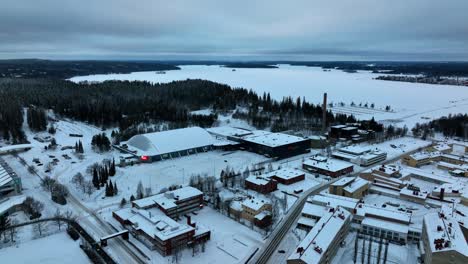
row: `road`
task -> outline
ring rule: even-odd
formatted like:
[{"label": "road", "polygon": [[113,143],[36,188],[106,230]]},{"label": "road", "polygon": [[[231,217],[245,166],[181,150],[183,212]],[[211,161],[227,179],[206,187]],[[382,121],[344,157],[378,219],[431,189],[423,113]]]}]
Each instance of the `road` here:
[{"label": "road", "polygon": [[[93,211],[88,208],[84,205],[70,192],[67,198],[68,204],[73,207],[75,213],[78,217],[77,221],[79,221],[82,226],[91,230],[96,236],[101,237],[111,234],[116,233],[113,229]],[[124,241],[121,237],[116,237],[109,241],[108,247],[112,252],[111,256],[119,258],[114,260],[118,263],[139,263],[143,264],[148,263],[142,259],[145,259],[138,255],[136,251],[129,247]],[[23,158],[17,156],[15,157],[19,159],[24,161],[20,163],[27,168],[29,166]],[[41,179],[43,178],[36,172],[29,171]],[[90,217],[95,221],[90,221]]]},{"label": "road", "polygon": [[[301,196],[297,200],[290,209],[288,213],[272,232],[265,242],[263,247],[259,249],[255,256],[247,263],[264,264],[268,263],[270,258],[277,248],[287,233],[292,231],[294,227],[293,224],[297,222],[301,214],[302,209],[309,196],[318,194],[319,193],[326,188],[331,184],[345,176],[342,176],[321,184],[308,190]],[[400,159],[402,156],[414,153],[418,151],[418,148],[401,154],[388,160],[383,161],[375,164],[371,167],[378,166],[384,164],[392,163]],[[368,167],[363,167],[365,168],[361,168],[354,173],[356,175],[361,172],[368,169]],[[274,261],[275,264],[279,262]]]}]

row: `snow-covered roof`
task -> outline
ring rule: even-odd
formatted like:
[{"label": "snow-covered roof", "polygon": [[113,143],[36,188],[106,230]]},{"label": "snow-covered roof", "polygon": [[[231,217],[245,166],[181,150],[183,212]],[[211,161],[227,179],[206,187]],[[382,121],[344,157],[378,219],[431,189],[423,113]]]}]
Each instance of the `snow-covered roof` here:
[{"label": "snow-covered roof", "polygon": [[270,172],[265,175],[265,177],[273,177],[275,176],[282,179],[287,180],[301,176],[306,174],[304,172],[297,169],[291,168],[281,168],[281,169]]},{"label": "snow-covered roof", "polygon": [[461,229],[457,221],[449,215],[442,215],[438,213],[429,213],[424,216],[424,220],[425,231],[427,235],[429,243],[429,247],[431,252],[438,252],[443,251],[454,250],[465,256],[468,256],[468,246]]},{"label": "snow-covered roof", "polygon": [[132,226],[136,229],[142,231],[151,237],[156,237],[163,241],[167,240],[180,235],[194,230],[194,228],[185,224],[181,224],[173,220],[157,209],[144,210],[132,208],[126,208],[115,212],[114,213],[124,220],[127,220],[132,223]]},{"label": "snow-covered roof", "polygon": [[325,206],[314,204],[307,202],[306,202],[302,210],[302,215],[311,216],[315,217],[320,218],[326,213],[327,209],[327,207]]},{"label": "snow-covered roof", "polygon": [[190,128],[185,128],[151,133],[136,135],[131,138],[127,141],[128,145],[138,150],[138,155],[148,155],[148,156],[165,154],[185,150],[212,145],[215,141],[213,137],[205,130],[199,127],[188,127]]},{"label": "snow-covered roof", "polygon": [[310,218],[304,217],[300,217],[297,223],[298,224],[299,224],[311,227],[315,226],[315,225],[317,221],[317,220],[312,219]]},{"label": "snow-covered roof", "polygon": [[247,199],[242,202],[242,206],[245,207],[249,208],[255,211],[257,211],[261,209],[264,205],[269,204],[270,204],[270,201],[266,199],[254,198],[250,198],[252,199]]},{"label": "snow-covered roof", "polygon": [[411,215],[407,213],[392,209],[379,207],[367,204],[359,204],[356,208],[356,213],[354,214],[363,217],[377,217],[386,219],[388,221],[400,222],[402,223],[409,224],[411,219]]},{"label": "snow-covered roof", "polygon": [[337,150],[339,150],[339,151],[355,155],[361,155],[367,152],[371,151],[371,148],[367,146],[356,145],[352,145],[352,146],[343,147]]},{"label": "snow-covered roof", "polygon": [[346,125],[333,125],[335,126],[331,126],[331,128],[341,129],[347,127]]},{"label": "snow-covered roof", "polygon": [[392,164],[388,165],[389,164],[384,164],[382,165],[377,166],[373,168],[372,167],[372,171],[374,170],[382,172],[388,175],[390,175],[394,173],[398,173],[400,171],[400,167],[397,166]]},{"label": "snow-covered roof", "polygon": [[272,214],[268,211],[263,211],[261,212],[255,216],[255,219],[260,220],[260,221],[264,219],[267,215],[268,216]]},{"label": "snow-covered roof", "polygon": [[252,131],[240,128],[233,127],[227,126],[222,126],[220,127],[214,127],[206,129],[208,133],[209,133],[216,136],[225,137],[223,138],[232,137],[241,137],[252,134]]},{"label": "snow-covered roof", "polygon": [[335,172],[343,170],[353,166],[353,165],[347,162],[335,159],[327,159],[326,161],[322,162],[314,160],[308,159],[303,162],[303,164],[316,168],[333,172]]},{"label": "snow-covered roof", "polygon": [[412,190],[407,187],[405,187],[400,190],[400,195],[404,195],[416,198],[422,199],[426,199],[429,194],[428,192],[424,191],[418,191]]},{"label": "snow-covered roof", "polygon": [[0,201],[0,215],[1,215],[8,210],[13,207],[19,205],[23,203],[26,198],[27,197],[22,195],[20,196],[15,196],[4,199]]},{"label": "snow-covered roof", "polygon": [[463,225],[464,227],[468,227],[468,207],[462,204],[456,204],[454,207],[453,204],[449,205],[444,203],[441,207],[440,212],[445,213],[443,214],[448,215],[453,218],[459,223]]},{"label": "snow-covered roof", "polygon": [[369,182],[368,181],[363,179],[359,177],[357,177],[356,180],[353,181],[344,188],[345,191],[352,193],[365,186],[368,185]]},{"label": "snow-covered roof", "polygon": [[14,173],[8,165],[4,160],[0,158],[0,187],[4,186],[12,182],[13,181]]},{"label": "snow-covered roof", "polygon": [[442,151],[440,152],[450,150],[453,148],[451,146],[445,143],[440,143],[435,145],[434,144],[433,148],[438,151]]},{"label": "snow-covered roof", "polygon": [[401,171],[402,177],[411,176],[413,175],[422,178],[426,178],[430,180],[434,180],[439,182],[448,183],[454,183],[457,181],[456,180],[449,177],[431,173],[427,171],[416,168],[410,167],[403,167]]},{"label": "snow-covered roof", "polygon": [[359,201],[360,200],[352,198],[346,197],[325,193],[322,194],[307,198],[314,204],[324,205],[332,207],[336,207],[339,206],[350,210],[355,208]]},{"label": "snow-covered roof", "polygon": [[243,137],[244,142],[245,141],[254,143],[271,147],[275,147],[293,143],[301,142],[303,141],[310,140],[300,137],[286,134],[282,133],[274,133],[263,131],[261,132],[263,133],[257,133],[257,131],[254,131],[254,134]]},{"label": "snow-covered roof", "polygon": [[173,208],[177,206],[177,201],[182,200],[188,199],[203,194],[202,192],[195,188],[188,186],[186,187],[180,188],[173,191],[167,191],[167,192],[151,196],[141,199],[133,201],[133,202],[137,207],[142,208],[151,207],[156,205],[156,204],[165,209]]},{"label": "snow-covered roof", "polygon": [[15,145],[11,145],[2,147],[0,147],[0,153],[5,153],[10,151],[19,150],[28,149],[33,147],[33,145],[31,144],[19,144]]},{"label": "snow-covered roof", "polygon": [[242,205],[240,201],[232,201],[230,205],[230,208],[237,211],[242,211]]},{"label": "snow-covered roof", "polygon": [[269,182],[272,180],[265,177],[255,176],[256,175],[252,175],[248,177],[244,180],[250,182],[256,185],[260,185],[261,186],[269,184]]},{"label": "snow-covered roof", "polygon": [[300,243],[296,251],[290,255],[289,260],[301,260],[305,263],[310,264],[321,263],[321,260],[327,250],[334,241],[340,230],[345,225],[351,214],[342,208],[339,207],[332,211],[330,210],[323,216],[306,236]]},{"label": "snow-covered roof", "polygon": [[340,179],[331,184],[333,186],[345,186],[356,179],[356,177],[344,177]]},{"label": "snow-covered roof", "polygon": [[419,153],[410,154],[409,156],[413,159],[417,161],[419,161],[431,158],[436,156],[440,156],[440,153],[430,152],[417,152]]}]

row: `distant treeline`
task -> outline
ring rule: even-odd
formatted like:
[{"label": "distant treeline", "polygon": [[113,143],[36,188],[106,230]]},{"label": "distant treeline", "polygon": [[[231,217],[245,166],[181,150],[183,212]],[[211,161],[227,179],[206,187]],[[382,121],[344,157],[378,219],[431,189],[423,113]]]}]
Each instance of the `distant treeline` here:
[{"label": "distant treeline", "polygon": [[458,137],[468,139],[468,114],[459,114],[455,115],[451,115],[437,119],[433,120],[426,124],[417,124],[412,130],[414,135],[424,137],[429,134],[433,134],[433,132],[441,132],[444,136],[453,137]]},{"label": "distant treeline", "polygon": [[187,60],[159,61],[59,61],[32,59],[23,59],[19,60],[0,60],[0,77],[29,78],[57,78],[64,79],[76,76],[95,74],[120,73],[127,73],[139,71],[154,71],[177,70],[179,65],[219,65],[230,68],[277,68],[276,64],[287,64],[299,66],[321,67],[326,70],[331,69],[337,69],[352,73],[361,70],[370,71],[375,73],[390,74],[405,74],[410,75],[421,74],[427,77],[454,76],[468,76],[468,62],[388,62],[382,61],[378,62],[372,61],[369,62],[363,61],[260,61],[240,62],[232,61],[228,62],[224,61],[191,61]]},{"label": "distant treeline", "polygon": [[335,62],[291,62],[290,65],[306,66],[321,67],[325,69],[337,69],[349,72],[353,72],[360,70],[370,71],[375,73],[392,74],[409,74],[411,75],[420,74],[431,77],[446,76],[468,76],[468,62],[354,62],[350,61],[350,62],[337,61]]},{"label": "distant treeline", "polygon": [[[246,112],[238,112],[237,117],[245,120],[256,127],[262,127],[273,126],[273,130],[302,129],[312,129],[321,122],[322,112],[321,106],[312,104],[300,98],[294,100],[289,96],[280,101],[273,100],[268,93],[260,96],[252,91],[241,88],[232,88],[226,85],[204,80],[190,80],[178,81],[162,84],[152,84],[148,82],[136,81],[108,81],[101,83],[76,83],[64,80],[50,79],[0,79],[0,136],[20,142],[25,140],[21,127],[23,122],[22,107],[35,108],[34,114],[41,109],[51,109],[60,116],[90,123],[103,128],[118,127],[121,133],[130,136],[129,130],[136,134],[138,124],[163,122],[171,124],[171,128],[195,125],[207,127],[212,125],[217,119],[217,115],[191,115],[191,111],[208,108],[212,108],[216,114],[233,110],[240,106]],[[353,116],[343,115],[334,115],[328,111],[327,118],[329,123],[338,123],[351,122],[355,120]],[[44,130],[44,125],[41,118],[36,122],[28,122],[36,124],[37,130]]]},{"label": "distant treeline", "polygon": [[270,68],[270,69],[274,68],[278,68],[277,66],[269,64],[261,63],[227,63],[229,64],[225,64],[222,66],[229,68]]},{"label": "distant treeline", "polygon": [[0,77],[25,78],[55,78],[64,79],[82,75],[117,73],[127,73],[139,71],[155,71],[176,70],[181,69],[175,65],[160,63],[162,62],[138,62],[116,61],[59,61],[30,59],[25,59],[21,60],[0,60]]}]

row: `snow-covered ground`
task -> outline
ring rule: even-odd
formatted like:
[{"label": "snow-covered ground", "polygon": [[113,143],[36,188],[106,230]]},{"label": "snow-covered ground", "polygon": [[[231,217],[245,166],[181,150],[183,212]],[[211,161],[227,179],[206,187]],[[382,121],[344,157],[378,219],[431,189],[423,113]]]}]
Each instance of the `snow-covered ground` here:
[{"label": "snow-covered ground", "polygon": [[76,264],[91,263],[91,262],[83,251],[79,247],[79,242],[74,241],[64,232],[60,232],[60,233],[18,244],[18,245],[0,249],[0,263],[22,264],[37,263],[45,264],[70,263]]},{"label": "snow-covered ground", "polygon": [[[188,248],[184,249],[181,254],[180,263],[207,264],[222,263],[227,264],[242,263],[253,253],[256,248],[260,247],[263,243],[262,234],[246,226],[239,223],[225,215],[222,214],[209,207],[205,207],[196,213],[191,215],[192,221],[205,228],[211,230],[211,237],[205,246],[205,252],[201,252],[201,248],[199,248],[199,252],[192,256],[192,250]],[[151,263],[172,263],[173,256],[163,257],[156,251],[152,251],[132,237],[132,242],[140,248],[145,254],[151,258]],[[117,228],[121,225],[112,217],[111,213],[114,208],[107,208],[99,212],[104,218]],[[180,222],[186,222],[184,217]]]},{"label": "snow-covered ground", "polygon": [[[452,113],[468,113],[468,88],[459,86],[425,84],[374,80],[379,74],[361,71],[357,73],[348,73],[338,70],[324,72],[321,68],[313,67],[282,65],[275,69],[237,69],[234,73],[231,69],[218,66],[189,65],[181,66],[181,70],[169,71],[164,74],[156,74],[152,72],[136,72],[128,74],[114,74],[82,76],[71,78],[72,81],[137,80],[164,83],[176,80],[180,80],[201,78],[227,84],[233,87],[242,87],[253,90],[259,93],[269,92],[273,98],[280,99],[285,96],[304,97],[309,101],[320,104],[324,92],[328,93],[329,102],[339,103],[344,102],[348,107],[343,108],[336,107],[335,112],[353,113],[359,118],[369,118],[373,116],[378,120],[384,120],[388,123],[406,124],[410,129],[416,123],[426,122],[431,119]],[[349,107],[351,102],[358,104],[374,103],[376,110],[353,107]],[[388,104],[395,112],[380,111]]]},{"label": "snow-covered ground", "polygon": [[[394,244],[390,243],[388,248],[387,263],[399,263],[414,264],[418,263],[417,257],[418,253],[418,249],[415,244],[399,245]],[[354,255],[354,244],[357,237],[356,232],[350,232],[345,239],[346,245],[338,249],[338,251],[333,259],[331,263],[336,264],[352,264]],[[370,262],[368,262],[368,254],[369,242],[370,241],[366,240],[364,249],[365,261],[361,260],[363,248],[362,239],[359,239],[357,256],[356,263],[362,263],[360,262],[369,263],[377,263],[378,251],[378,242],[372,242]],[[384,247],[382,247],[382,253],[380,263],[382,263],[383,257]]]}]

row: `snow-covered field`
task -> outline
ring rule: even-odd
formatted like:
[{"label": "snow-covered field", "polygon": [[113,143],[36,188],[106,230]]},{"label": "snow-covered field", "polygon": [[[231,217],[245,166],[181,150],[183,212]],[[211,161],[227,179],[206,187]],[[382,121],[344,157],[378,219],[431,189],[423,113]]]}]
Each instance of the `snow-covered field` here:
[{"label": "snow-covered field", "polygon": [[140,180],[145,187],[151,186],[153,192],[157,192],[162,188],[167,187],[173,184],[184,185],[188,184],[191,175],[202,174],[206,174],[210,176],[214,175],[218,178],[222,170],[228,166],[238,172],[244,171],[246,167],[267,160],[267,157],[244,151],[223,152],[221,151],[212,151],[210,152],[202,153],[169,160],[162,161],[148,164],[148,163],[119,168],[117,174],[114,178],[120,186],[127,186],[120,189],[128,197],[136,192],[136,187]]},{"label": "snow-covered field", "polygon": [[[389,123],[405,124],[411,128],[416,123],[426,122],[430,119],[451,113],[468,113],[468,88],[459,86],[425,84],[374,80],[379,75],[368,72],[348,73],[337,70],[333,70],[325,72],[320,68],[316,67],[281,65],[276,69],[238,69],[234,72],[229,68],[217,66],[208,66],[197,65],[193,66],[181,66],[181,70],[169,71],[164,74],[156,74],[152,72],[136,72],[128,74],[115,74],[82,76],[71,78],[72,81],[137,80],[164,83],[176,80],[194,79],[199,78],[227,84],[233,87],[242,87],[253,90],[259,93],[269,92],[273,98],[280,99],[285,96],[303,97],[312,102],[320,104],[323,92],[328,92],[329,102],[339,103],[344,102],[348,107],[343,108],[336,107],[335,112],[353,113],[359,118],[369,118],[373,116],[378,120],[385,120]],[[374,103],[376,110],[353,107],[348,106],[351,102],[358,103]],[[396,112],[384,112],[376,109],[382,109],[389,104]]]},{"label": "snow-covered field", "polygon": [[7,264],[22,264],[37,263],[44,264],[71,263],[76,264],[91,263],[87,256],[79,247],[79,242],[73,241],[64,231],[53,235],[19,244],[15,246],[0,249],[0,262]]}]

